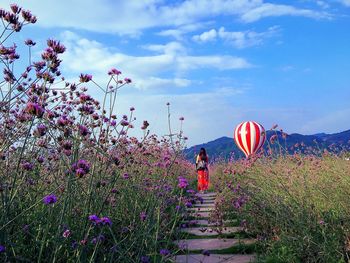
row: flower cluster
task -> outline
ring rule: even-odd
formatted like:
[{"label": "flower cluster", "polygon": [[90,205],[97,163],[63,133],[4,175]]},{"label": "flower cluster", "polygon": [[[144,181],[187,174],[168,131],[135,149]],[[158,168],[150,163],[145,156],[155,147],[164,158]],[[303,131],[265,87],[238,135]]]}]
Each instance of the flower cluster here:
[{"label": "flower cluster", "polygon": [[46,196],[43,199],[43,203],[47,205],[49,205],[53,204],[57,202],[57,198],[54,194],[50,194]]},{"label": "flower cluster", "polygon": [[96,215],[93,214],[88,217],[89,221],[93,223],[95,225],[106,225],[111,226],[112,224],[112,222],[110,218],[108,217],[101,217],[101,218]]},{"label": "flower cluster", "polygon": [[178,178],[178,187],[183,189],[186,188],[187,188],[188,184],[189,186],[187,179],[181,176]]},{"label": "flower cluster", "polygon": [[[3,229],[5,239],[1,240],[0,253],[5,252],[8,260],[15,258],[25,250],[28,261],[37,261],[36,238],[39,234],[43,239],[42,258],[51,262],[58,255],[62,256],[61,261],[72,261],[72,250],[83,248],[90,255],[96,246],[96,256],[105,253],[107,260],[122,261],[126,251],[134,261],[140,260],[148,263],[155,248],[147,247],[146,236],[138,236],[143,227],[153,236],[158,228],[163,240],[170,238],[170,225],[176,225],[180,217],[173,217],[175,205],[181,210],[187,202],[192,205],[192,201],[182,196],[192,195],[192,191],[186,192],[178,188],[187,188],[189,179],[192,172],[187,161],[174,153],[171,140],[147,134],[149,123],[145,119],[140,126],[144,133],[142,139],[130,136],[130,130],[135,126],[134,107],[130,107],[127,115],[120,114],[117,105],[117,90],[133,82],[130,78],[124,78],[118,69],[113,68],[106,72],[108,79],[105,86],[95,83],[96,78],[89,74],[83,73],[77,76],[75,83],[66,80],[61,74],[61,55],[67,50],[59,40],[49,39],[37,46],[45,45],[40,54],[32,48],[37,44],[34,40],[21,36],[15,39],[25,39],[18,49],[16,44],[5,46],[10,37],[26,25],[36,21],[36,17],[16,5],[12,5],[8,12],[0,8],[0,17],[3,21],[4,32],[0,36],[0,63],[4,66],[1,70],[3,77],[0,87],[1,92],[0,105],[0,178],[6,178],[0,185],[0,191],[4,196],[4,205],[7,215],[0,218],[0,225],[6,225],[11,219],[11,227]],[[168,242],[158,242],[156,249],[162,257],[169,257]],[[161,219],[172,224],[160,224],[155,228],[150,226],[154,221],[156,210]],[[96,100],[89,91],[92,86],[98,88],[99,96],[103,101]],[[13,67],[11,63],[23,57],[20,67]],[[26,239],[18,239],[16,235],[18,229],[25,235]],[[18,50],[28,50],[28,56],[19,56]],[[17,244],[10,249],[5,249],[6,244]],[[85,211],[100,211],[88,216]],[[43,229],[47,229],[47,235],[41,235]],[[36,205],[38,194],[40,205]],[[87,220],[74,220],[83,217]],[[101,217],[101,213],[110,215]],[[108,228],[113,222],[113,229]],[[117,221],[113,218],[124,218]],[[57,251],[53,256],[52,249]]]},{"label": "flower cluster", "polygon": [[72,170],[76,176],[80,178],[84,176],[88,173],[89,173],[90,169],[90,163],[87,161],[82,159],[72,165]]}]

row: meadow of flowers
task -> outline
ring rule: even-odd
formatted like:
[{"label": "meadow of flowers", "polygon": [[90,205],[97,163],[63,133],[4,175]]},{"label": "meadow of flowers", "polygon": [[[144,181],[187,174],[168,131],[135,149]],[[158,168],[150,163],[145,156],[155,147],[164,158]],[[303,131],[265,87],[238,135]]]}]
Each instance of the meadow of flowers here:
[{"label": "meadow of flowers", "polygon": [[[96,84],[92,75],[80,74],[76,83],[68,82],[60,75],[61,55],[66,49],[58,40],[49,39],[40,57],[32,57],[32,50],[36,43],[30,39],[17,45],[27,45],[28,54],[18,54],[17,47],[10,38],[20,33],[23,27],[36,22],[37,18],[30,12],[14,4],[7,10],[0,9],[0,16],[3,26],[0,38],[0,60],[3,74],[0,83],[0,226],[0,262],[160,262],[176,252],[172,244],[181,218],[181,211],[193,193],[189,188],[189,183],[194,180],[193,169],[181,155],[181,150],[185,140],[181,131],[177,133],[172,132],[170,138],[159,138],[148,133],[149,123],[145,120],[142,127],[135,127],[134,107],[125,115],[115,115],[117,95],[120,89],[131,83],[131,79],[122,77],[121,72],[114,68],[106,73],[106,86]],[[97,100],[87,93],[90,86],[100,90],[102,100]],[[129,136],[131,129],[141,129],[145,132],[142,138]]]},{"label": "meadow of flowers", "polygon": [[316,154],[313,149],[311,154],[302,154],[298,152],[292,155],[286,154],[279,154],[283,149],[265,156],[259,156],[246,160],[217,163],[214,169],[213,186],[219,193],[219,203],[221,214],[222,220],[239,219],[240,224],[251,234],[257,238],[256,250],[259,254],[257,262],[348,262],[350,255],[350,207],[349,200],[350,178],[350,163],[346,157],[348,153],[336,155],[327,152]]}]

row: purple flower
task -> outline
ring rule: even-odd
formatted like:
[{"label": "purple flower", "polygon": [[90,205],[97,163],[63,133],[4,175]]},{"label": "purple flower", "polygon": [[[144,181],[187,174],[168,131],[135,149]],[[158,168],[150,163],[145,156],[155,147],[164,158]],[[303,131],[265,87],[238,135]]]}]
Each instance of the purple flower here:
[{"label": "purple flower", "polygon": [[81,74],[80,77],[80,81],[81,83],[85,83],[91,81],[92,79],[92,75],[86,74]]},{"label": "purple flower", "polygon": [[77,169],[76,169],[75,173],[77,177],[81,178],[82,177],[86,174],[84,170],[85,169],[79,168]]},{"label": "purple flower", "polygon": [[28,39],[26,40],[25,41],[25,45],[30,46],[32,46],[36,45],[36,42],[32,41],[34,40]]},{"label": "purple flower", "polygon": [[108,75],[120,75],[122,72],[114,68],[112,68],[108,73]]},{"label": "purple flower", "polygon": [[71,245],[72,249],[75,250],[78,246],[78,242],[77,241],[73,241]]},{"label": "purple flower", "polygon": [[128,173],[124,173],[123,176],[124,179],[129,179],[129,174]]},{"label": "purple flower", "polygon": [[106,217],[102,217],[100,220],[100,223],[104,225],[108,225],[111,226],[112,224],[112,222],[110,218]]},{"label": "purple flower", "polygon": [[43,163],[44,161],[44,157],[43,156],[39,156],[37,159],[37,160],[39,163]]},{"label": "purple flower", "polygon": [[128,126],[129,124],[129,122],[125,120],[123,120],[120,122],[121,126]]},{"label": "purple flower", "polygon": [[147,120],[146,120],[144,121],[143,122],[143,126],[141,128],[142,130],[146,130],[148,128],[149,124]]},{"label": "purple flower", "polygon": [[147,216],[146,212],[142,211],[140,214],[140,217],[141,221],[145,221],[147,217]]},{"label": "purple flower", "polygon": [[62,45],[61,46],[60,42],[55,40],[49,39],[48,41],[47,39],[47,44],[52,50],[58,54],[63,53],[64,53],[64,52],[66,48]]},{"label": "purple flower", "polygon": [[150,258],[147,256],[142,256],[140,259],[141,263],[150,263]]},{"label": "purple flower", "polygon": [[91,242],[92,244],[96,244],[98,242],[103,242],[105,240],[105,236],[101,234],[97,236],[98,237],[93,238]]},{"label": "purple flower", "polygon": [[237,209],[239,209],[247,202],[247,198],[245,196],[241,196],[233,202],[233,206]]},{"label": "purple flower", "polygon": [[88,161],[82,159],[72,165],[72,171],[74,171],[77,177],[81,178],[82,177],[87,174],[90,170],[90,165]]},{"label": "purple flower", "polygon": [[26,112],[32,115],[34,115],[38,117],[42,117],[42,116],[44,112],[44,108],[40,105],[38,103],[28,102],[26,106]]},{"label": "purple flower", "polygon": [[49,205],[49,204],[53,204],[57,202],[57,198],[54,194],[50,194],[50,195],[45,196],[43,199],[44,204]]},{"label": "purple flower", "polygon": [[188,200],[185,204],[185,206],[189,208],[190,207],[192,207],[192,203],[189,201]]},{"label": "purple flower", "polygon": [[29,225],[24,225],[23,228],[23,232],[27,234],[29,233]]},{"label": "purple flower", "polygon": [[186,178],[180,176],[178,179],[179,180],[178,187],[183,189],[187,187],[189,185],[186,179]]},{"label": "purple flower", "polygon": [[28,171],[32,171],[34,167],[35,166],[31,163],[26,161],[27,162],[23,162],[21,165],[24,170]]},{"label": "purple flower", "polygon": [[83,125],[79,125],[78,127],[80,135],[85,136],[89,134],[89,131],[87,127]]},{"label": "purple flower", "polygon": [[171,252],[167,249],[161,249],[160,251],[160,255],[165,256],[169,255],[170,253]]},{"label": "purple flower", "polygon": [[21,10],[20,6],[19,8],[17,4],[11,4],[10,7],[13,13],[17,14],[17,12],[18,14]]},{"label": "purple flower", "polygon": [[1,245],[0,246],[0,253],[4,253],[6,250],[5,246]]},{"label": "purple flower", "polygon": [[66,238],[70,236],[71,235],[71,231],[67,229],[67,231],[66,229],[63,233],[63,237]]},{"label": "purple flower", "polygon": [[98,224],[100,220],[100,218],[96,215],[92,214],[94,215],[91,215],[88,217],[89,221],[94,222],[92,223]]},{"label": "purple flower", "polygon": [[129,78],[126,78],[124,79],[125,83],[129,84],[133,81]]}]

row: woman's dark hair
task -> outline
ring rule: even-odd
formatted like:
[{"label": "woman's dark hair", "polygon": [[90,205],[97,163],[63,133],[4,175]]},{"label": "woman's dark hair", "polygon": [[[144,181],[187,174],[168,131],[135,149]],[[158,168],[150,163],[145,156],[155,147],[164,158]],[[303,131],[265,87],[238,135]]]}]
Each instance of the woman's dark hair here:
[{"label": "woman's dark hair", "polygon": [[199,154],[200,159],[202,160],[206,160],[207,156],[207,154],[205,148],[201,148]]}]

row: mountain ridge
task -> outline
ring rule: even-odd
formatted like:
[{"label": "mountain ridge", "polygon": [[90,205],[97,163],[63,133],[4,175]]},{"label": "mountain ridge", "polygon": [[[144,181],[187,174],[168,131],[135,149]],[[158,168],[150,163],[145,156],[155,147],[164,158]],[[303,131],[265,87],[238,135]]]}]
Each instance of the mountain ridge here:
[{"label": "mountain ridge", "polygon": [[[297,133],[287,134],[283,136],[283,132],[276,130],[270,130],[266,132],[267,139],[264,145],[264,151],[267,151],[269,146],[275,149],[279,148],[280,146],[288,151],[288,153],[293,153],[297,151],[304,153],[308,150],[314,149],[315,150],[325,150],[338,153],[343,150],[350,151],[350,129],[344,131],[330,134],[324,133],[318,133],[311,135],[305,135]],[[224,159],[232,158],[236,159],[244,157],[244,155],[235,144],[234,139],[226,136],[223,136],[206,143],[195,145],[184,150],[185,155],[188,160],[193,161],[200,148],[204,147],[211,159],[223,158]],[[271,144],[270,141],[272,135],[277,135],[277,143]]]}]

